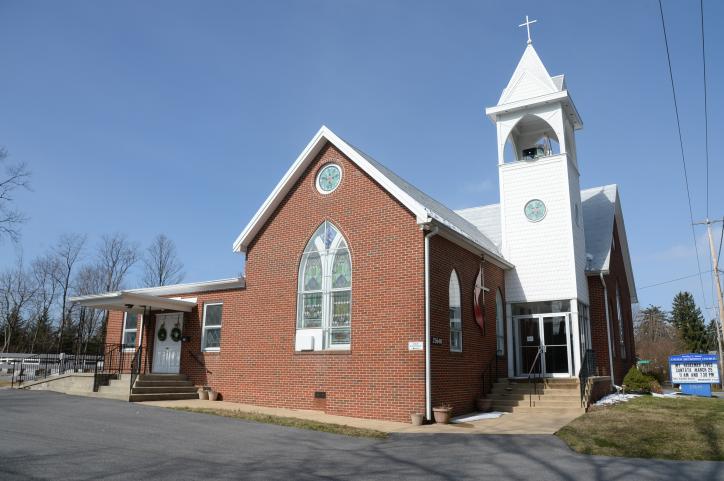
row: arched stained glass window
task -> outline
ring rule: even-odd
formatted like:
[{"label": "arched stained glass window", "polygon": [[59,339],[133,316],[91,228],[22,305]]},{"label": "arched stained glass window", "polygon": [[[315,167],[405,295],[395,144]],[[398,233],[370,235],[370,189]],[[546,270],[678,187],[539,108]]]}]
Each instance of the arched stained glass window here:
[{"label": "arched stained glass window", "polygon": [[505,307],[500,289],[496,289],[496,337],[497,355],[502,357],[505,353]]},{"label": "arched stained glass window", "polygon": [[460,286],[457,273],[454,269],[450,274],[449,289],[449,309],[450,331],[450,350],[458,352],[462,351],[462,331],[461,308],[461,301]]},{"label": "arched stained glass window", "polygon": [[616,313],[619,330],[619,340],[620,346],[621,358],[625,359],[627,357],[625,339],[624,327],[623,323],[624,323],[621,306],[621,301],[620,288],[618,284],[616,286]]},{"label": "arched stained glass window", "polygon": [[325,221],[316,231],[305,247],[300,264],[298,295],[297,329],[317,329],[322,331],[321,345],[315,345],[314,350],[349,348],[351,340],[351,289],[352,269],[350,255],[346,241],[340,232],[330,222]]}]

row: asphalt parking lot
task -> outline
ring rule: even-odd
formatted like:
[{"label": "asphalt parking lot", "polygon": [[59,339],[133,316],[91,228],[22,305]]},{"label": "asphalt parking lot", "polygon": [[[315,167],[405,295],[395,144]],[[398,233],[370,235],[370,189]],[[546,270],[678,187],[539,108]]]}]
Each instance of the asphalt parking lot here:
[{"label": "asphalt parking lot", "polygon": [[207,415],[182,412],[118,401],[70,396],[51,392],[2,389],[0,395],[0,480],[175,480],[208,479],[281,480],[537,480],[724,480],[724,462],[685,462],[597,457],[575,454],[554,436],[518,436],[423,434],[392,435],[388,440],[358,438],[249,422]]}]

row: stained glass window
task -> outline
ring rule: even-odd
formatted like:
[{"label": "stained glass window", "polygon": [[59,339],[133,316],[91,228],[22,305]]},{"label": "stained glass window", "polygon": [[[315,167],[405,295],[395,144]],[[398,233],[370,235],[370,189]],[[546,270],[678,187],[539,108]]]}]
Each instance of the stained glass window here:
[{"label": "stained glass window", "polygon": [[317,229],[305,247],[300,264],[299,281],[299,296],[297,322],[297,329],[313,329],[322,333],[321,346],[315,345],[315,349],[348,349],[351,341],[351,291],[352,269],[350,255],[346,241],[338,229],[326,220]]},{"label": "stained glass window", "polygon": [[320,256],[315,253],[308,256],[304,270],[304,291],[314,291],[322,289],[322,265]]},{"label": "stained glass window", "polygon": [[496,289],[496,339],[497,355],[502,357],[505,353],[505,307],[500,289]]},{"label": "stained glass window", "polygon": [[456,271],[454,270],[450,274],[449,289],[449,307],[450,329],[450,351],[462,351],[462,331],[461,308],[461,298],[459,281]]}]

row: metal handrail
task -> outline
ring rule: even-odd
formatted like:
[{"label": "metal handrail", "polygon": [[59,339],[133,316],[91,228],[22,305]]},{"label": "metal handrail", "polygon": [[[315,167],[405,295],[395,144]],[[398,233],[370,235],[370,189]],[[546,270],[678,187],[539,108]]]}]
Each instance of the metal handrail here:
[{"label": "metal handrail", "polygon": [[591,376],[596,370],[596,365],[594,353],[593,349],[587,349],[584,353],[579,374],[579,382],[581,403],[581,407],[587,408],[588,400],[590,397],[590,393],[587,393],[588,381]]},{"label": "metal handrail", "polygon": [[143,369],[142,362],[142,357],[143,347],[139,346],[133,356],[130,367],[131,371],[130,378],[130,384],[129,391],[133,392],[132,391],[136,380]]},{"label": "metal handrail", "polygon": [[497,352],[489,362],[487,366],[483,372],[482,379],[482,394],[485,395],[492,391],[492,387],[498,378],[498,357]]},{"label": "metal handrail", "polygon": [[[537,393],[538,397],[538,400],[540,400],[540,394],[537,389],[538,380],[542,375],[542,361],[539,368],[538,376],[533,383],[532,387],[529,393],[529,406],[532,407],[533,405],[532,400],[532,396]],[[539,346],[535,357],[530,369],[528,373],[528,382],[530,386],[534,368],[536,364],[539,360],[542,352],[545,352],[545,346]]]},{"label": "metal handrail", "polygon": [[[190,347],[187,347],[186,351],[187,351],[196,362],[198,364],[202,367],[203,367],[206,373],[209,374],[213,374],[213,372],[208,369],[205,364],[203,360],[199,359],[197,355],[192,351]],[[181,345],[185,345],[185,343]]]},{"label": "metal handrail", "polygon": [[130,345],[120,344],[107,344],[99,347],[94,373],[94,385],[93,389],[96,393],[102,384],[106,385],[108,380],[112,377],[119,378],[122,373],[126,372],[130,372],[130,366],[126,369],[126,348],[130,348]]}]

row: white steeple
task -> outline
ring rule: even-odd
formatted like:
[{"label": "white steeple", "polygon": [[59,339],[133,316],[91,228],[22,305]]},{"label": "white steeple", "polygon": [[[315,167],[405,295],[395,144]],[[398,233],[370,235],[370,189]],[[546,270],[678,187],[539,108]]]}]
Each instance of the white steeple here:
[{"label": "white steeple", "polygon": [[[583,126],[567,88],[563,75],[552,77],[529,41],[513,74],[495,106],[486,109],[486,115],[496,124],[500,188],[502,247],[504,256],[515,265],[515,269],[506,273],[506,295],[508,302],[519,303],[560,300],[588,302],[587,281],[585,275],[585,238],[583,229],[578,166],[576,155],[575,131]],[[529,28],[531,22],[527,18],[523,25]]]},{"label": "white steeple", "polygon": [[502,105],[508,103],[522,100],[541,95],[551,94],[562,90],[556,85],[543,64],[532,44],[528,44],[508,84],[501,95],[497,105]]}]

